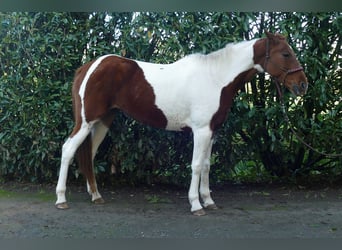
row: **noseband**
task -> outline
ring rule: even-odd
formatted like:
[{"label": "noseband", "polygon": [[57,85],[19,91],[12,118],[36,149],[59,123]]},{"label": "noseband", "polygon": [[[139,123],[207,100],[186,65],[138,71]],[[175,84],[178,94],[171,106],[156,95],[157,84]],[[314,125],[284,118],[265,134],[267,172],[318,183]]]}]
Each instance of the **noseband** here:
[{"label": "noseband", "polygon": [[269,52],[270,52],[269,45],[269,40],[270,39],[266,38],[266,53],[264,65],[264,69],[266,72],[266,67],[269,62],[271,63],[283,72],[284,76],[281,78],[283,78],[282,82],[277,76],[277,80],[284,83],[288,75],[299,71],[303,71],[303,67],[300,66],[296,68],[290,69],[285,68],[276,63],[272,61]]}]

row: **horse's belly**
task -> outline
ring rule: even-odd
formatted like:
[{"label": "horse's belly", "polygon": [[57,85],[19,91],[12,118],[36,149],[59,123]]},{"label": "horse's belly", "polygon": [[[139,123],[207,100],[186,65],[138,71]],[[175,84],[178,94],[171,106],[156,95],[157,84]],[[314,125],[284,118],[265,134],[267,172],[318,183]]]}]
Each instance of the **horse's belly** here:
[{"label": "horse's belly", "polygon": [[[180,98],[178,94],[178,98],[172,95],[170,95],[161,99],[156,98],[156,106],[162,111],[165,116],[167,120],[167,124],[165,129],[170,130],[179,131],[186,130],[189,128],[193,129],[208,126],[213,115],[217,111],[219,104],[219,96],[208,96],[197,99],[197,98]],[[170,102],[168,102],[168,98],[170,98]]]},{"label": "horse's belly", "polygon": [[156,101],[156,106],[162,111],[165,116],[167,120],[166,130],[180,131],[184,129],[185,127],[189,127],[191,126],[190,121],[190,115],[191,113],[189,109],[185,104],[180,102],[176,103],[176,102],[172,103],[158,102],[158,98]]}]

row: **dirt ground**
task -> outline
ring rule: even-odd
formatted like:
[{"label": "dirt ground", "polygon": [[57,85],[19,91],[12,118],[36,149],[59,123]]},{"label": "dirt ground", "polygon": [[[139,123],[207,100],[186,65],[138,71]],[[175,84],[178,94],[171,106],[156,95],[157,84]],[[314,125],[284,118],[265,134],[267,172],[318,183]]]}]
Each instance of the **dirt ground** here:
[{"label": "dirt ground", "polygon": [[220,209],[213,211],[207,211],[207,215],[200,217],[193,216],[189,211],[190,207],[187,198],[187,190],[158,186],[141,188],[117,188],[110,190],[100,190],[106,202],[104,205],[92,205],[84,187],[68,187],[67,198],[71,209],[61,211],[54,207],[55,198],[54,186],[8,184],[0,184],[0,238],[93,238],[101,239],[106,238],[239,238],[342,238],[342,187],[315,189],[310,189],[302,187],[260,186],[229,186],[213,189],[212,195]]}]

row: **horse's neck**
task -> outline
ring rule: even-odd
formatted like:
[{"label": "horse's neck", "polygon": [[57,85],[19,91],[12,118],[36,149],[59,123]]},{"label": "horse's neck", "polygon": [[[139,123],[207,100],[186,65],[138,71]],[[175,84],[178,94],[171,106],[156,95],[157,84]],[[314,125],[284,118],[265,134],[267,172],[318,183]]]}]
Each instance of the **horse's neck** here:
[{"label": "horse's neck", "polygon": [[[255,40],[246,41],[234,44],[229,44],[224,48],[209,54],[206,56],[207,58],[208,67],[210,68],[210,72],[215,79],[218,84],[225,86],[231,82],[242,73],[247,71],[251,69],[255,66],[253,61],[254,51],[253,46],[258,39],[253,39]],[[255,73],[254,69],[251,74],[246,75],[246,78],[251,78]],[[244,79],[245,81],[250,80],[248,79]]]}]

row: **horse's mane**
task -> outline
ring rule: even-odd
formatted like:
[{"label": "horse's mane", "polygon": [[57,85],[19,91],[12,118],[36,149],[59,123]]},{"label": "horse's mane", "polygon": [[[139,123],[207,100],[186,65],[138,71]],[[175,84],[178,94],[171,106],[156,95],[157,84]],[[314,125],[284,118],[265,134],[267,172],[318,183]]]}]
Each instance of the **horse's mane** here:
[{"label": "horse's mane", "polygon": [[222,48],[207,54],[199,53],[195,53],[187,56],[184,58],[188,58],[192,60],[197,60],[200,62],[210,63],[215,62],[219,62],[222,60],[229,60],[237,56],[236,53],[239,53],[240,49],[241,49],[247,46],[250,46],[251,43],[255,42],[256,39],[252,40],[238,42],[234,42],[228,43]]}]

